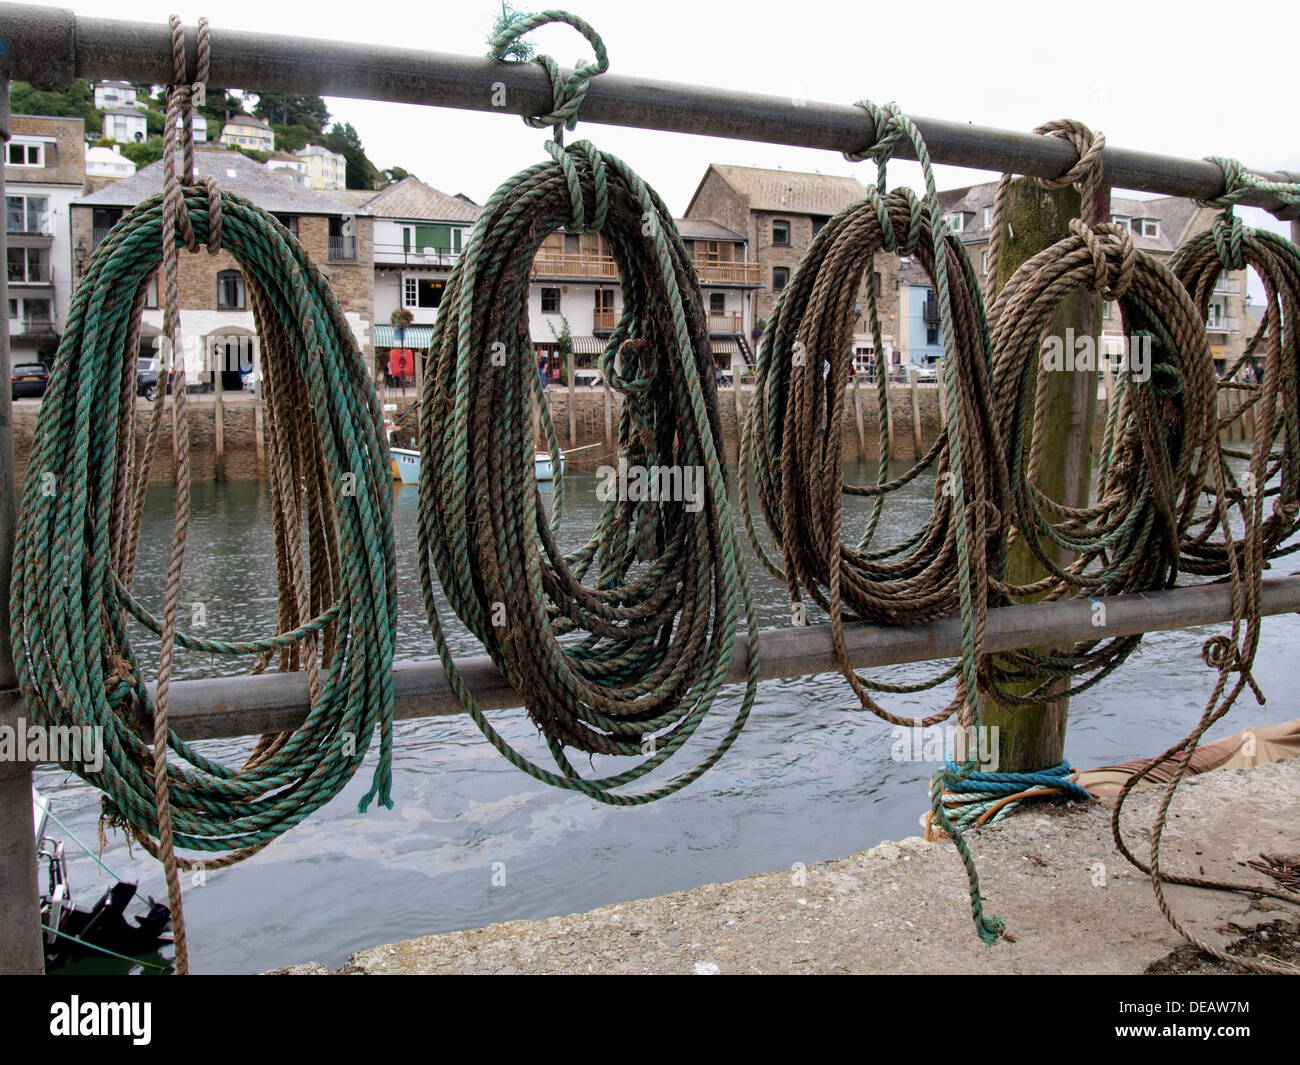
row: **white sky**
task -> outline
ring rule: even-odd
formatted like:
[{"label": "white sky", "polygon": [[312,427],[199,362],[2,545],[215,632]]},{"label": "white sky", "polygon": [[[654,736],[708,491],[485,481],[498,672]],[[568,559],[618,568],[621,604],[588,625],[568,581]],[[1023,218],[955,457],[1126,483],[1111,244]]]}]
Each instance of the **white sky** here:
[{"label": "white sky", "polygon": [[[829,0],[750,0],[746,2],[567,0],[568,7],[592,23],[606,41],[613,73],[827,101],[894,100],[910,114],[1024,130],[1051,118],[1075,117],[1103,131],[1111,145],[1193,158],[1213,154],[1237,157],[1251,167],[1300,171],[1300,133],[1293,82],[1300,9],[1294,2],[1254,2],[1235,22],[1223,4],[1090,0],[1086,3],[848,3]],[[244,0],[199,3],[144,0],[67,0],[78,14],[164,23],[173,10],[192,25],[203,13],[211,19],[216,50],[222,27],[481,55],[500,0],[405,4]],[[353,123],[377,166],[401,165],[435,187],[483,202],[503,179],[541,158],[546,131],[530,129],[517,117],[327,97],[334,118]],[[709,161],[820,171],[874,180],[870,163],[851,164],[834,152],[581,124],[571,138],[586,137],[630,163],[680,215]],[[530,38],[566,66],[590,54],[586,42],[569,27],[548,25]],[[939,166],[940,189],[994,179],[994,174]],[[900,160],[890,165],[891,183],[920,184],[917,165]],[[1287,231],[1260,210],[1239,209],[1245,223]]]}]

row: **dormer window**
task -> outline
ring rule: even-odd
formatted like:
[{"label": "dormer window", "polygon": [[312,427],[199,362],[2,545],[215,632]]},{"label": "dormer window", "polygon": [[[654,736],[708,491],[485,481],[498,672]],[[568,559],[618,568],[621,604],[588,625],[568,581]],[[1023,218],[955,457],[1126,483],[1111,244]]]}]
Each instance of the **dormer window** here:
[{"label": "dormer window", "polygon": [[960,212],[954,212],[943,215],[943,220],[951,232],[955,233],[959,233],[963,231],[964,215]]},{"label": "dormer window", "polygon": [[1131,232],[1132,228],[1132,222],[1131,217],[1119,215],[1112,215],[1111,220],[1112,223],[1118,225]]},{"label": "dormer window", "polygon": [[1159,224],[1157,219],[1141,219],[1141,236],[1148,238],[1154,238],[1159,236]]},{"label": "dormer window", "polygon": [[38,168],[44,166],[44,145],[40,142],[30,142],[18,140],[12,140],[6,147],[6,165],[14,167],[27,167]]}]

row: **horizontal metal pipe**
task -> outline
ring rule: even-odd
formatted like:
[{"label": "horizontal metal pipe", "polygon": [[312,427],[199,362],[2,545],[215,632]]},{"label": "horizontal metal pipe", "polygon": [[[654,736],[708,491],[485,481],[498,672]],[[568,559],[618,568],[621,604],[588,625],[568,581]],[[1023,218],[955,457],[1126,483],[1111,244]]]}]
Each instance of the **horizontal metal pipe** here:
[{"label": "horizontal metal pipe", "polygon": [[[1219,623],[1231,618],[1231,591],[1227,584],[1210,584],[1145,594],[1000,608],[989,611],[984,650],[993,654],[1042,643],[1046,632],[1056,641],[1067,643]],[[309,707],[306,675],[302,672],[175,682],[170,697],[170,723],[186,739],[226,738],[294,729],[305,719]],[[960,620],[955,617],[914,626],[889,627],[861,624],[846,626],[845,640],[853,666],[863,668],[952,657],[960,652]],[[829,625],[770,629],[761,634],[759,677],[764,680],[836,672]],[[394,668],[395,714],[401,720],[463,713],[437,660],[397,663]],[[520,698],[485,655],[457,660],[457,667],[480,706],[490,710],[520,705]],[[1300,611],[1300,575],[1264,581],[1262,613],[1270,615]],[[748,642],[738,637],[727,682],[741,684],[746,678]],[[1094,626],[1094,602],[1105,605],[1104,626]],[[0,713],[19,697],[11,691],[0,696]]]},{"label": "horizontal metal pipe", "polygon": [[[550,83],[539,66],[363,43],[315,40],[212,27],[211,85],[249,90],[348,97],[532,116],[551,110]],[[874,124],[864,111],[845,103],[824,103],[608,74],[596,78],[581,111],[583,121],[839,151],[858,149],[875,141]],[[0,62],[10,63],[12,76],[49,89],[64,87],[75,78],[109,78],[166,83],[172,76],[168,26],[78,16],[69,10],[0,3]],[[1058,138],[913,116],[935,163],[1046,177],[1061,175],[1075,162],[1075,150]],[[1214,163],[1109,147],[1102,154],[1107,183],[1113,187],[1204,199],[1223,193],[1223,174]],[[1241,202],[1267,209],[1280,217],[1300,217],[1300,212],[1267,195],[1253,194]],[[1295,181],[1296,174],[1255,171],[1270,181]],[[192,72],[196,31],[186,31]],[[911,148],[900,144],[897,155],[912,159]]]}]

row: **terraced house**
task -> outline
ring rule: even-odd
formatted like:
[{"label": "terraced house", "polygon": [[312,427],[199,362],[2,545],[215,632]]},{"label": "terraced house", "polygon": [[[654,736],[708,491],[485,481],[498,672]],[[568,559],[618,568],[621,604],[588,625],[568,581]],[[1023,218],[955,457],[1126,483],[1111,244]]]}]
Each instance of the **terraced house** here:
[{"label": "terraced house", "polygon": [[[322,192],[301,187],[289,177],[243,155],[213,144],[195,150],[196,175],[215,179],[222,190],[241,195],[275,216],[297,237],[329,283],[365,355],[373,355],[373,222],[349,205]],[[239,265],[225,250],[213,255],[181,253],[179,276],[182,332],[194,350],[187,353],[187,374],[192,382],[215,386],[218,367],[225,372],[222,388],[242,388],[237,366],[249,367],[256,361],[255,326],[245,279]],[[163,164],[161,160],[78,200],[71,206],[74,273],[80,275],[90,254],[127,210],[162,190]],[[163,324],[158,299],[158,280],[156,274],[147,295],[142,330],[142,354],[152,354]]]},{"label": "terraced house", "polygon": [[84,121],[79,118],[12,115],[12,138],[5,147],[4,163],[6,250],[6,275],[8,290],[8,326],[14,363],[41,361],[48,365],[64,323],[72,291],[70,221],[70,204],[84,192],[85,172]]},{"label": "terraced house", "polygon": [[[1135,246],[1159,259],[1167,259],[1180,244],[1210,228],[1218,210],[1197,206],[1192,200],[1176,197],[1140,199],[1111,195],[1111,221],[1124,226],[1130,232]],[[1206,325],[1216,366],[1220,371],[1242,353],[1250,338],[1245,327],[1250,314],[1246,270],[1229,272],[1219,279],[1207,309]],[[983,290],[987,293],[988,244],[992,228],[995,182],[941,192],[939,197],[947,224],[959,234],[971,258]],[[1109,351],[1118,351],[1123,339],[1123,326],[1118,307],[1112,303],[1103,307],[1102,341]],[[910,320],[918,323],[927,297],[917,289],[928,289],[928,279],[913,277]],[[911,336],[919,335],[914,325]]]}]

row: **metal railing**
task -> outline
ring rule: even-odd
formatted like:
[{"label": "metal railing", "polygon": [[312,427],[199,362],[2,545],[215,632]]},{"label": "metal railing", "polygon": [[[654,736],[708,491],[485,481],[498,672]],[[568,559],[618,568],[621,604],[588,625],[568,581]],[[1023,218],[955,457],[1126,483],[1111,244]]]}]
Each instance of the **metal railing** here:
[{"label": "metal railing", "polygon": [[355,261],[357,257],[356,237],[352,236],[341,236],[329,235],[327,252],[329,260],[340,261]]},{"label": "metal railing", "polygon": [[1238,317],[1221,316],[1216,318],[1207,318],[1206,327],[1207,332],[1218,333],[1240,333],[1240,321]]}]

